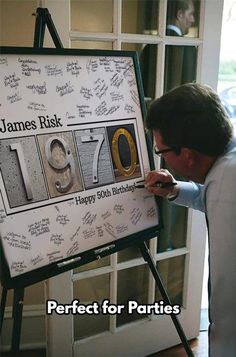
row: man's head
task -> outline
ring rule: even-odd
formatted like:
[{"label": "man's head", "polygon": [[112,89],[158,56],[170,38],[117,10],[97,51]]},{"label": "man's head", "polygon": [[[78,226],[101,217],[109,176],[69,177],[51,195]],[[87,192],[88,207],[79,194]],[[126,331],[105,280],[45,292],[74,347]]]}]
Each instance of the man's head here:
[{"label": "man's head", "polygon": [[191,83],[182,85],[167,93],[152,103],[149,110],[146,121],[146,127],[154,132],[156,143],[158,150],[171,149],[169,152],[166,151],[163,156],[167,164],[187,179],[191,179],[198,182],[203,182],[207,173],[217,157],[223,154],[227,146],[233,135],[232,125],[227,116],[218,96],[210,87],[198,84]]},{"label": "man's head", "polygon": [[193,24],[195,20],[194,17],[194,5],[192,0],[168,0],[167,17],[168,17],[167,22],[168,24],[172,24],[180,28],[183,35],[186,35],[189,31],[189,29]]}]

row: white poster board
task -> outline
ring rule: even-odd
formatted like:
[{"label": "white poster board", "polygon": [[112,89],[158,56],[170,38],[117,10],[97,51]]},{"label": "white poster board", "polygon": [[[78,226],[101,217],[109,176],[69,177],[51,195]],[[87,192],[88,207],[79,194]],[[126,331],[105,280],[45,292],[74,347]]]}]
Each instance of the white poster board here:
[{"label": "white poster board", "polygon": [[6,260],[12,277],[76,256],[83,252],[109,244],[116,245],[119,240],[158,225],[159,221],[155,198],[144,189],[136,189],[136,182],[144,179],[145,175],[150,169],[144,130],[139,86],[137,82],[137,66],[134,53],[109,51],[105,53],[96,51],[56,50],[8,49],[3,47],[0,57],[0,223],[0,236]]}]

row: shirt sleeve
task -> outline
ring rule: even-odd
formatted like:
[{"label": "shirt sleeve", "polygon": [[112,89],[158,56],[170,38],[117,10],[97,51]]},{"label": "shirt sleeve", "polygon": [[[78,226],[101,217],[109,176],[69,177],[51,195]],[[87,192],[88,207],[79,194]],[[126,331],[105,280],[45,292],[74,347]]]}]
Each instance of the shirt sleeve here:
[{"label": "shirt sleeve", "polygon": [[188,207],[204,212],[206,211],[203,196],[204,198],[204,185],[198,184],[195,183],[190,181],[190,182],[177,181],[179,189],[180,189],[179,193],[175,200],[171,201],[175,204],[184,206]]}]

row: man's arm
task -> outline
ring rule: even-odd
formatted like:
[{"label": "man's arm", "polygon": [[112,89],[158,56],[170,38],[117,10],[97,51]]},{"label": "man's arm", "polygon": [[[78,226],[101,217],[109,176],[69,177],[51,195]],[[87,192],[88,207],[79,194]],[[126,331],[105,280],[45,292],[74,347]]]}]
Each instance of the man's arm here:
[{"label": "man's arm", "polygon": [[206,211],[205,204],[203,199],[203,195],[204,185],[193,183],[195,182],[189,182],[177,181],[177,185],[179,189],[179,190],[177,197],[171,201],[176,204],[185,206],[204,212]]},{"label": "man's arm", "polygon": [[[165,169],[159,169],[161,170],[151,171],[147,176],[146,181],[146,185],[149,192],[167,199],[171,196],[171,201],[176,204],[188,207],[205,212],[205,205],[203,197],[204,185],[198,184],[192,182],[176,181],[169,171]],[[151,186],[157,182],[173,182],[177,183],[176,185],[168,188],[158,188]]]}]

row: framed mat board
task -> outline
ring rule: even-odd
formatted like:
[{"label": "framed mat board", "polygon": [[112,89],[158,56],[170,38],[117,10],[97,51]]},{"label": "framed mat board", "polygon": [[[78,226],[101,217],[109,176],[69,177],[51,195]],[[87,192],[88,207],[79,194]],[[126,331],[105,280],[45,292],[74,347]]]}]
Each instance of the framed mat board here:
[{"label": "framed mat board", "polygon": [[9,286],[20,285],[24,286],[57,274],[95,259],[102,254],[111,254],[141,239],[154,237],[160,225],[159,213],[155,198],[144,189],[137,188],[135,184],[143,179],[151,167],[143,123],[145,109],[137,57],[135,52],[59,49],[42,49],[2,47],[0,51],[0,226],[1,243],[4,255],[3,280]]}]

